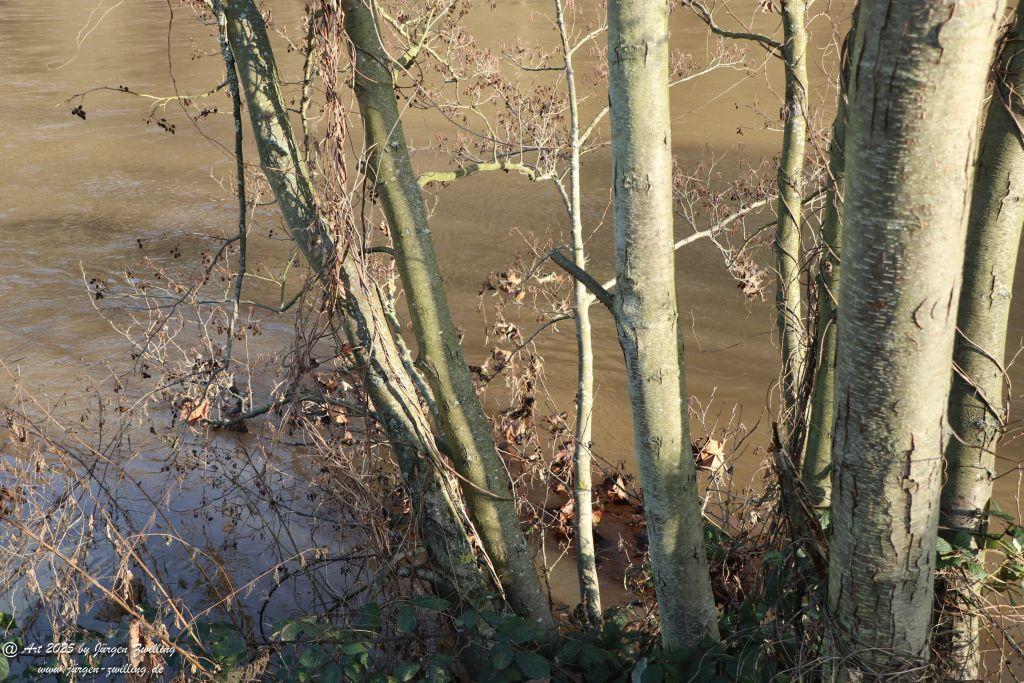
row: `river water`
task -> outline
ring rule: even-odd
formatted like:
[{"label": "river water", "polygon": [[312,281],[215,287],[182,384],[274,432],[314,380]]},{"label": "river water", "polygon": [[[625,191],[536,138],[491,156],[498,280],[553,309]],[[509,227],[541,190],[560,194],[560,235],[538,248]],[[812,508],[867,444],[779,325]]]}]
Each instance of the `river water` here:
[{"label": "river water", "polygon": [[[65,99],[94,87],[123,85],[153,95],[206,91],[220,80],[222,69],[209,29],[196,22],[188,9],[162,0],[61,1],[53,5],[32,0],[0,0],[0,114],[3,160],[0,169],[0,300],[7,302],[0,320],[0,360],[17,369],[29,390],[54,398],[75,392],[74,378],[128,363],[128,346],[93,309],[81,275],[110,277],[142,256],[171,261],[175,246],[194,256],[199,234],[230,235],[235,229],[235,205],[217,181],[232,183],[233,162],[219,145],[232,145],[228,100],[222,95],[212,100],[222,111],[194,127],[173,102],[155,116],[175,125],[174,135],[145,120],[149,101],[112,92],[95,92],[85,99],[86,121],[73,116]],[[751,446],[767,442],[763,409],[778,373],[772,305],[745,297],[728,273],[718,250],[704,240],[680,250],[677,262],[682,325],[685,329],[687,383],[692,397],[727,416],[738,405],[745,426],[761,425],[735,463],[737,481],[749,480],[762,457]],[[481,174],[458,182],[437,193],[432,230],[456,321],[464,331],[468,360],[477,365],[486,358],[485,329],[477,295],[489,272],[505,270],[525,247],[519,233],[532,232],[565,243],[566,219],[555,188],[506,174]],[[673,147],[683,170],[713,159],[722,178],[737,177],[777,150],[781,70],[773,63],[756,75],[723,69],[673,90]],[[594,452],[605,461],[632,463],[632,441],[621,354],[608,313],[595,306],[596,399]],[[556,37],[543,15],[551,11],[547,0],[524,0],[474,8],[467,23],[481,45],[496,48],[515,37],[551,46]],[[587,157],[584,169],[584,218],[593,273],[602,281],[613,274],[611,227],[607,219],[609,156],[605,147]],[[570,408],[575,380],[575,342],[570,323],[540,337],[549,391],[562,406]],[[811,106],[820,123],[828,121],[835,103],[824,72],[835,68],[835,49],[826,45],[835,25],[825,12],[812,17]],[[702,59],[715,45],[701,25],[681,11],[673,12],[672,45]],[[411,142],[424,147],[434,135],[452,133],[439,118],[412,111],[406,123]],[[301,35],[299,0],[270,1],[277,27],[294,38]],[[573,562],[564,560],[556,569],[553,583],[566,602],[573,602]],[[767,32],[776,29],[775,20],[744,1],[740,15]],[[288,344],[290,320],[270,322],[262,344]],[[1002,448],[1001,471],[1011,471],[1024,453],[1012,439]],[[298,78],[298,61],[278,39],[278,57],[286,77]],[[595,90],[584,103],[584,119],[605,103],[605,93]],[[1012,505],[1016,476],[1001,479],[1003,506]],[[417,171],[435,169],[442,161],[426,153],[415,156]],[[1024,337],[1024,317],[1013,315],[1010,348]],[[141,474],[156,472],[164,456],[154,452],[152,469],[142,465]],[[769,61],[757,47],[750,47],[749,61]],[[582,69],[593,68],[594,57],[581,51]],[[277,221],[268,211],[257,218],[265,227]],[[681,238],[693,229],[680,220],[676,232]],[[196,532],[214,536],[212,522]],[[771,218],[763,213],[751,225]]]}]

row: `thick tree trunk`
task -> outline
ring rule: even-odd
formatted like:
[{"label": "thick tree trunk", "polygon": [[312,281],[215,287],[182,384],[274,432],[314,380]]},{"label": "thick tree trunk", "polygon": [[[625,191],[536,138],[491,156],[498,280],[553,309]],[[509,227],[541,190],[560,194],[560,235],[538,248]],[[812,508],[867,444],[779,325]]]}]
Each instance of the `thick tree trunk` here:
[{"label": "thick tree trunk", "polygon": [[[478,566],[469,539],[451,497],[429,426],[422,417],[413,383],[404,371],[379,300],[365,289],[358,269],[351,259],[341,265],[340,272],[345,291],[342,320],[348,336],[366,370],[366,383],[371,399],[392,444],[406,486],[414,506],[416,527],[431,563],[447,584],[438,588],[471,608],[486,606],[491,590]],[[248,108],[262,165],[292,237],[320,278],[333,287],[334,272],[328,267],[337,250],[319,219],[313,191],[301,161],[278,83],[276,67],[262,18],[251,0],[229,0],[224,3],[228,36]]]},{"label": "thick tree trunk", "polygon": [[[577,409],[574,436],[574,452],[573,461],[574,481],[573,492],[576,515],[577,567],[582,604],[592,626],[599,626],[602,620],[602,612],[593,531],[592,486],[591,466],[592,423],[594,400],[594,374],[590,306],[593,299],[583,283],[574,279],[573,308],[576,329],[578,362]],[[569,212],[574,265],[582,271],[586,270],[586,256],[582,223],[580,122],[572,52],[566,27],[562,0],[556,0],[557,21],[562,45],[570,119]]]},{"label": "thick tree trunk", "polygon": [[849,51],[856,28],[856,9],[853,24],[844,42],[837,108],[830,140],[825,213],[821,227],[822,254],[817,275],[818,297],[818,311],[815,336],[816,364],[812,389],[806,446],[802,464],[802,479],[816,508],[827,508],[831,503],[832,442],[833,438],[836,334],[836,309],[839,299],[839,282],[842,229],[842,197],[845,174],[845,144],[847,121],[847,89],[849,78]]},{"label": "thick tree trunk", "polygon": [[671,126],[668,87],[668,4],[663,0],[611,0],[608,9],[609,39],[609,95],[611,116],[617,289],[614,306],[619,339],[625,356],[634,427],[634,440],[649,532],[649,544],[664,647],[677,650],[698,645],[706,637],[718,639],[717,616],[709,579],[694,463],[690,450],[687,398],[683,373],[683,350],[678,336],[673,241]]},{"label": "thick tree trunk", "polygon": [[802,377],[806,353],[802,298],[800,283],[800,233],[802,200],[802,174],[804,163],[807,123],[806,113],[807,101],[807,35],[805,27],[806,0],[782,0],[784,38],[783,53],[786,78],[783,143],[777,177],[779,195],[774,249],[776,258],[777,280],[776,295],[777,323],[782,353],[782,403],[785,419],[793,424],[797,421],[798,388]]},{"label": "thick tree trunk", "polygon": [[973,172],[973,143],[1002,5],[999,0],[966,3],[953,0],[863,0],[852,57],[846,154],[846,185],[837,353],[835,459],[829,589],[835,655],[840,678],[855,679],[895,675],[912,676],[908,669],[921,666],[928,656],[943,453],[948,435],[945,423],[969,191]]},{"label": "thick tree trunk", "polygon": [[[968,229],[957,325],[949,420],[955,435],[946,448],[947,480],[942,493],[941,522],[945,536],[957,543],[957,536],[978,539],[985,533],[995,471],[995,450],[1008,419],[1007,380],[1004,364],[1010,300],[1024,215],[1024,155],[1019,118],[1024,111],[1019,96],[1024,90],[1024,13],[1018,12],[1014,26],[1004,42],[997,72],[997,80],[981,139]],[[942,592],[943,610],[938,632],[944,663],[944,679],[967,681],[978,679],[980,662],[978,604],[975,586],[969,579],[953,580]]]},{"label": "thick tree trunk", "polygon": [[420,365],[433,391],[444,432],[456,468],[472,485],[463,487],[469,510],[484,547],[495,568],[514,612],[548,628],[554,624],[526,536],[520,526],[510,479],[493,442],[491,427],[477,396],[449,308],[430,234],[426,208],[411,163],[398,110],[390,60],[383,49],[371,0],[344,0],[344,28],[354,47],[355,89],[362,117],[369,156],[367,166],[389,224],[396,258],[417,339]]}]

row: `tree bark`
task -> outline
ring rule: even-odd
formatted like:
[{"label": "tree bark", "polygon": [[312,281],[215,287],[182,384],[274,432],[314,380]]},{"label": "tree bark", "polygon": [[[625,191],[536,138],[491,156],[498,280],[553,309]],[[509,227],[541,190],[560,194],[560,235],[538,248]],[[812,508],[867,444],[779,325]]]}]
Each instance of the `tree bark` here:
[{"label": "tree bark", "polygon": [[[405,484],[413,503],[416,528],[432,565],[448,584],[438,589],[470,608],[486,607],[492,590],[479,568],[466,531],[449,492],[449,485],[438,463],[440,456],[430,431],[420,411],[414,385],[403,368],[379,301],[365,285],[362,274],[350,258],[340,265],[340,275],[345,291],[341,318],[350,341],[364,370],[367,389],[392,445]],[[329,267],[337,251],[318,214],[313,190],[298,151],[281,92],[274,58],[261,15],[251,0],[227,0],[224,4],[227,33],[246,100],[261,162],[291,235],[319,278],[332,287],[333,272]]]},{"label": "tree bark", "polygon": [[945,420],[976,129],[1002,6],[1001,0],[966,3],[947,0],[863,0],[851,62],[840,304],[838,322],[832,533],[830,553],[829,601],[838,678],[852,680],[889,676],[919,677],[928,657],[942,461],[948,433]]},{"label": "tree bark", "polygon": [[847,122],[847,89],[849,78],[849,54],[851,39],[856,29],[856,8],[853,23],[844,42],[836,111],[829,148],[828,177],[826,181],[826,205],[821,227],[822,253],[817,274],[818,306],[815,338],[816,366],[813,380],[806,446],[802,464],[802,479],[814,506],[820,509],[829,507],[831,500],[832,444],[835,412],[834,389],[835,385],[836,309],[839,299],[840,259],[842,232],[842,197],[845,174],[845,142]]},{"label": "tree bark", "polygon": [[510,478],[495,448],[491,428],[475,390],[449,308],[430,234],[426,207],[412,167],[397,106],[391,63],[381,43],[372,0],[343,0],[344,26],[354,49],[355,89],[363,122],[368,155],[367,171],[375,186],[391,231],[396,261],[408,303],[418,345],[419,363],[432,389],[455,468],[473,485],[462,488],[480,539],[497,572],[513,611],[543,626],[553,627],[553,621],[526,536],[520,527]]},{"label": "tree bark", "polygon": [[[1018,12],[1012,29],[1004,41],[996,74],[997,80],[981,138],[967,236],[962,288],[959,302],[949,418],[954,434],[945,451],[947,480],[942,492],[941,524],[945,536],[959,546],[958,536],[972,539],[973,552],[987,530],[987,519],[995,475],[995,451],[1008,419],[1007,389],[1008,382],[1004,364],[1010,302],[1024,213],[1024,154],[1019,119],[1022,109],[1019,93],[1024,92],[1024,13]],[[980,663],[978,604],[975,582],[953,576],[940,595],[944,606],[938,631],[945,680],[978,680]]]},{"label": "tree bark", "polygon": [[718,638],[717,615],[709,578],[694,463],[690,450],[687,398],[683,373],[683,349],[678,337],[673,240],[671,127],[668,86],[668,4],[663,0],[612,0],[608,7],[609,43],[609,90],[612,142],[617,287],[614,305],[619,340],[624,353],[633,418],[635,447],[648,524],[651,561],[660,613],[663,646],[676,650],[698,646],[704,638]]},{"label": "tree bark", "polygon": [[[572,303],[577,338],[578,375],[573,463],[574,479],[573,492],[576,515],[577,569],[582,603],[590,624],[596,627],[602,623],[602,612],[593,533],[592,481],[591,470],[592,421],[594,402],[594,372],[590,306],[593,300],[584,284],[574,278]],[[585,273],[587,263],[582,223],[581,170],[581,147],[579,114],[572,49],[569,44],[562,0],[556,0],[557,21],[562,47],[570,121],[569,213],[574,265]]]},{"label": "tree bark", "polygon": [[806,353],[802,298],[800,283],[800,233],[803,196],[801,191],[807,128],[807,33],[805,27],[806,0],[782,0],[782,10],[784,35],[783,54],[786,81],[783,143],[777,176],[778,198],[776,233],[774,244],[777,274],[776,302],[778,330],[782,352],[782,380],[781,389],[784,417],[791,423],[797,419],[799,385],[803,374]]}]

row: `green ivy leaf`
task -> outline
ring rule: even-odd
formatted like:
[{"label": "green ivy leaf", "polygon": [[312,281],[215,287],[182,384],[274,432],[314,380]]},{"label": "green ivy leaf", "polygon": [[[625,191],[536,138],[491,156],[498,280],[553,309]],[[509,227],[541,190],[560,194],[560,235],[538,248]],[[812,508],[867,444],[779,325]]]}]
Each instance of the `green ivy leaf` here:
[{"label": "green ivy leaf", "polygon": [[504,670],[510,666],[514,658],[515,654],[513,650],[506,645],[503,644],[496,647],[492,651],[492,656],[491,663],[493,668],[497,671]]},{"label": "green ivy leaf", "polygon": [[218,622],[208,623],[197,625],[197,630],[201,641],[208,649],[212,657],[221,663],[228,666],[234,665],[240,662],[245,658],[247,650],[245,641],[235,628],[229,624]]},{"label": "green ivy leaf", "polygon": [[307,646],[302,652],[299,658],[299,665],[307,669],[316,669],[324,662],[325,656],[322,648],[317,646]]},{"label": "green ivy leaf", "polygon": [[576,662],[581,652],[582,645],[579,641],[571,640],[564,644],[558,655],[558,659],[565,664],[572,664]]},{"label": "green ivy leaf", "polygon": [[439,654],[435,654],[431,659],[423,676],[423,680],[428,683],[446,683],[453,679],[449,673],[451,660]]},{"label": "green ivy leaf", "polygon": [[1003,510],[993,501],[990,508],[989,514],[1008,523],[1012,524],[1016,522],[1015,516]]},{"label": "green ivy leaf", "polygon": [[974,537],[969,533],[965,531],[958,531],[954,536],[952,542],[953,546],[959,549],[969,550],[973,550],[975,547]]},{"label": "green ivy leaf", "polygon": [[520,672],[530,679],[540,679],[549,678],[551,674],[550,664],[545,658],[533,652],[525,651],[515,652],[515,661]]},{"label": "green ivy leaf", "polygon": [[510,635],[511,642],[520,645],[534,640],[539,636],[538,629],[528,622],[524,622],[516,627]]},{"label": "green ivy leaf", "polygon": [[480,616],[476,611],[468,610],[455,620],[456,622],[468,630],[474,630],[479,622]]},{"label": "green ivy leaf", "polygon": [[428,683],[448,683],[451,679],[447,671],[438,667],[430,667],[425,674],[423,680]]},{"label": "green ivy leaf", "polygon": [[321,683],[342,683],[343,679],[341,670],[337,667],[328,667],[321,673]]},{"label": "green ivy leaf", "polygon": [[987,578],[988,574],[983,565],[977,561],[971,560],[966,563],[967,570],[978,580],[982,581]]},{"label": "green ivy leaf", "polygon": [[423,610],[429,610],[439,612],[443,612],[451,608],[451,603],[441,598],[434,595],[422,595],[416,596],[412,599],[413,605]]},{"label": "green ivy leaf", "polygon": [[350,656],[364,655],[368,653],[369,647],[367,643],[363,642],[350,642],[348,643],[344,643],[337,646],[339,651],[345,655]]},{"label": "green ivy leaf", "polygon": [[396,626],[401,634],[409,634],[413,632],[417,625],[417,614],[414,608],[407,605],[400,607],[396,616]]},{"label": "green ivy leaf", "polygon": [[419,664],[415,663],[406,663],[397,667],[394,672],[394,675],[397,680],[403,683],[411,681],[421,668]]},{"label": "green ivy leaf", "polygon": [[314,617],[301,617],[303,618],[293,619],[286,621],[279,631],[279,639],[287,641],[292,641],[317,637],[322,635],[331,626],[314,621]]},{"label": "green ivy leaf", "polygon": [[605,666],[608,657],[608,653],[595,645],[588,643],[584,643],[581,649],[580,658],[580,663],[587,668],[596,668]]},{"label": "green ivy leaf", "polygon": [[363,629],[377,631],[381,625],[381,610],[380,605],[375,602],[368,602],[359,608],[356,625]]}]

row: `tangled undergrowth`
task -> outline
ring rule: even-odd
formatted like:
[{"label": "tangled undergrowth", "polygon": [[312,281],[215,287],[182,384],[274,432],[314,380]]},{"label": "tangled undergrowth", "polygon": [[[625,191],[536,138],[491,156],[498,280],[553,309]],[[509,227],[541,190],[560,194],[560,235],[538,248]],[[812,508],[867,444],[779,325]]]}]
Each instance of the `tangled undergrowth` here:
[{"label": "tangled undergrowth", "polygon": [[[448,680],[462,676],[488,680],[670,680],[682,670],[687,679],[769,679],[800,665],[822,635],[799,627],[817,584],[807,560],[787,538],[771,466],[753,488],[737,490],[730,463],[747,452],[749,431],[736,412],[693,401],[692,418],[704,428],[693,454],[705,474],[706,536],[717,598],[729,618],[722,622],[723,641],[680,663],[659,652],[657,617],[647,557],[642,495],[624,463],[599,462],[596,511],[600,570],[617,594],[599,632],[585,626],[575,605],[557,604],[559,634],[545,633],[500,609],[464,611],[434,593],[434,576],[416,539],[410,504],[367,395],[351,347],[337,336],[323,300],[330,292],[296,291],[294,327],[288,331],[255,307],[236,317],[228,305],[207,310],[200,303],[233,286],[222,253],[199,246],[200,278],[174,247],[166,263],[147,258],[119,276],[85,283],[98,309],[126,339],[126,366],[68,384],[85,390],[58,400],[39,398],[19,385],[16,368],[4,367],[17,392],[3,412],[7,430],[0,469],[2,593],[11,597],[0,627],[21,653],[0,663],[9,680],[36,680],[58,669],[67,680],[87,680],[97,668],[124,665],[119,677],[146,669],[153,680]],[[496,439],[520,495],[520,516],[545,567],[572,560],[571,427],[548,391],[536,334],[520,330],[544,301],[556,302],[568,282],[520,260],[514,269],[490,278],[489,357],[477,370],[480,390],[490,396]],[[39,643],[60,644],[56,651],[33,652]]]},{"label": "tangled undergrowth", "polygon": [[[827,511],[809,519],[793,515],[793,482],[778,454],[748,445],[754,429],[714,399],[691,399],[691,421],[700,431],[692,452],[701,474],[706,542],[722,640],[682,654],[661,651],[641,492],[625,464],[598,460],[595,516],[599,566],[609,602],[600,630],[589,627],[581,610],[553,590],[559,632],[552,634],[504,611],[496,594],[491,610],[467,610],[439,595],[437,578],[417,540],[411,505],[361,379],[356,357],[326,314],[331,294],[306,287],[294,293],[294,327],[286,328],[252,306],[244,318],[225,306],[210,311],[198,303],[233,284],[222,254],[199,248],[205,275],[197,281],[189,265],[143,261],[118,279],[87,284],[98,309],[127,340],[127,366],[71,384],[88,390],[48,402],[19,387],[16,369],[3,368],[18,391],[3,412],[7,430],[0,470],[0,593],[12,597],[0,618],[1,639],[15,644],[20,656],[0,659],[0,674],[10,680],[37,680],[59,670],[56,680],[84,680],[110,672],[126,680],[480,681],[783,681],[814,675],[830,653],[820,538],[828,523]],[[549,579],[558,562],[571,563],[574,549],[571,467],[572,429],[547,387],[540,333],[556,333],[567,280],[523,258],[512,269],[489,277],[480,296],[492,349],[475,372],[492,414],[495,438],[517,489],[520,517]],[[971,576],[997,652],[1013,652],[1024,567],[1024,532],[1012,516],[994,508],[987,546],[1000,562],[978,563],[969,551],[971,538],[939,543],[940,569]],[[736,482],[732,465],[741,457],[763,461],[753,482]],[[539,333],[523,331],[546,306]]]},{"label": "tangled undergrowth", "polygon": [[[448,597],[416,533],[415,514],[355,354],[335,315],[341,291],[318,285],[285,239],[263,174],[239,172],[240,231],[230,237],[145,235],[139,238],[140,261],[122,272],[82,276],[88,296],[124,342],[123,361],[66,379],[67,395],[41,397],[22,385],[17,367],[0,367],[12,391],[2,411],[7,433],[0,445],[0,596],[0,640],[15,647],[0,654],[0,680],[56,680],[391,681],[788,681],[817,676],[832,656],[823,559],[829,513],[807,509],[791,459],[800,444],[751,445],[771,421],[767,409],[753,426],[714,396],[690,397],[708,559],[722,638],[685,653],[661,651],[642,497],[628,466],[595,452],[597,560],[607,605],[600,629],[588,625],[572,591],[554,584],[556,569],[573,563],[572,406],[560,405],[548,387],[543,342],[572,324],[568,276],[548,262],[556,243],[530,234],[513,236],[527,244],[526,253],[479,288],[486,348],[470,366],[516,495],[519,517],[546,577],[559,628],[553,634],[508,613],[497,594],[488,609],[468,609]],[[745,224],[773,200],[774,159],[740,169],[736,182],[724,182],[716,160],[674,173],[676,211],[694,228],[711,223],[710,238],[743,296],[760,301],[772,276],[755,250],[770,248],[770,230]],[[977,604],[964,606],[984,616],[991,644],[990,673],[1010,672],[1019,629],[1024,533],[1013,517],[993,508],[986,563],[974,560],[971,537],[940,541],[938,563],[947,580],[969,579],[977,588]],[[357,194],[362,182],[345,164],[346,113],[339,94],[304,134],[326,126],[325,143],[304,145],[328,224],[354,230],[353,215],[376,199]],[[549,88],[536,90],[500,79],[491,52],[466,51],[487,83],[452,79],[486,94],[493,88],[533,119],[528,129],[543,150],[561,148],[563,109]],[[404,303],[379,215],[358,225],[366,234],[342,235],[388,313],[405,363],[413,365],[397,312]],[[508,140],[492,151],[457,140],[443,147],[459,168],[522,148],[517,118],[501,113]],[[322,80],[337,76],[341,40],[321,44]],[[537,152],[541,174],[555,174],[565,155]],[[751,482],[739,480],[732,467],[739,459],[760,464]],[[312,97],[306,77],[295,97],[304,118]],[[822,159],[807,172],[809,186],[821,184]],[[197,122],[216,110],[187,101]],[[477,563],[489,573],[488,559],[471,533]],[[739,59],[726,50],[714,62],[736,68]],[[441,461],[450,489],[458,491],[459,477]],[[84,94],[71,112],[84,120]],[[303,73],[317,57],[305,47]]]}]

